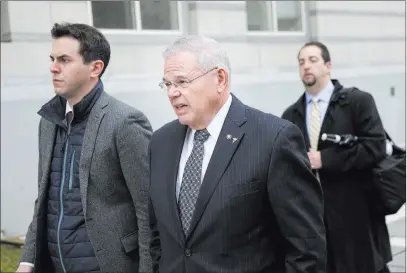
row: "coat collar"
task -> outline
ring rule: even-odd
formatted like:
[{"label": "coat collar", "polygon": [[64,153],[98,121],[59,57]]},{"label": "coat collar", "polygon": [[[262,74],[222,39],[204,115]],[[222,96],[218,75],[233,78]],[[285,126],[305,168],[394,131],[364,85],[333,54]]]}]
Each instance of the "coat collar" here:
[{"label": "coat collar", "polygon": [[[334,86],[334,89],[331,96],[330,103],[335,103],[339,101],[339,100],[346,99],[346,94],[340,91],[344,88],[343,87],[338,80],[334,79],[330,80]],[[303,117],[305,117],[305,113],[306,97],[305,92],[296,102],[294,105],[294,110],[298,113]]]},{"label": "coat collar", "polygon": [[[66,109],[67,100],[59,95],[56,95],[48,102],[42,106],[38,113],[41,116],[45,119],[53,123],[64,127],[66,126],[64,122]],[[78,103],[73,106],[74,119],[72,122],[74,123],[82,121],[88,117],[93,107],[99,98],[104,89],[103,84],[100,80],[97,85]]]}]

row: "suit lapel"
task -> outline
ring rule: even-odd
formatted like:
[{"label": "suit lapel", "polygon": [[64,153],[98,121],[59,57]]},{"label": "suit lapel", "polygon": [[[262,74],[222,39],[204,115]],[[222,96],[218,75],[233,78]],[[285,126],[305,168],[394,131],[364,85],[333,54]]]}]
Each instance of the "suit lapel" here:
[{"label": "suit lapel", "polygon": [[81,155],[80,162],[79,171],[80,187],[82,204],[85,217],[86,217],[87,199],[87,191],[89,179],[90,169],[92,157],[100,124],[103,119],[105,112],[104,108],[108,105],[108,96],[103,91],[98,100],[93,107],[88,118],[87,124],[84,136]]},{"label": "suit lapel", "polygon": [[342,107],[347,104],[349,103],[346,97],[346,94],[340,92],[342,88],[342,86],[336,86],[330,100],[320,131],[319,144],[322,142],[321,137],[322,133],[328,133],[331,131],[331,127],[334,122],[335,111],[337,111],[338,107]]},{"label": "suit lapel", "polygon": [[189,235],[192,234],[194,229],[201,217],[220,180],[240,143],[245,133],[241,126],[246,122],[245,111],[245,106],[233,95],[232,103],[220,133],[203,180],[195,207],[195,210],[191,222]]},{"label": "suit lapel", "polygon": [[50,170],[52,158],[53,149],[55,141],[57,126],[54,124],[43,119],[43,126],[40,128],[41,132],[41,140],[42,145],[40,146],[41,150],[41,155],[42,164],[40,167],[42,170],[42,174],[40,186],[39,191],[39,201],[46,195],[48,187]]},{"label": "suit lapel", "polygon": [[163,179],[169,179],[168,183],[166,183],[167,189],[166,188],[167,197],[169,201],[170,211],[172,214],[169,218],[173,223],[176,227],[177,233],[181,242],[185,242],[185,237],[182,228],[179,212],[176,195],[176,188],[180,159],[184,143],[185,137],[187,130],[187,126],[177,123],[175,128],[174,133],[171,137],[171,143],[169,148],[168,159],[169,169],[168,167],[168,172]]},{"label": "suit lapel", "polygon": [[319,146],[322,141],[321,139],[321,135],[324,133],[329,133],[330,131],[330,129],[329,129],[333,121],[333,113],[332,113],[334,106],[332,101],[331,101],[328,106],[323,120],[322,123],[319,138],[318,140]]},{"label": "suit lapel", "polygon": [[309,138],[308,133],[306,126],[306,113],[305,115],[306,105],[305,95],[304,93],[296,103],[295,106],[295,111],[298,116],[298,121],[295,122],[295,123],[302,133],[303,134],[306,145],[307,150],[309,150],[310,146]]}]

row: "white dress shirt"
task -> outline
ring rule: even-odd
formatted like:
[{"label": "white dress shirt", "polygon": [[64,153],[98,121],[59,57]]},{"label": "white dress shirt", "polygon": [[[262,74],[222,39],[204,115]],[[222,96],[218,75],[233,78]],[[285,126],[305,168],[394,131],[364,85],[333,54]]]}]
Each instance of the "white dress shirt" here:
[{"label": "white dress shirt", "polygon": [[68,102],[67,100],[66,107],[66,113],[64,114],[66,114],[71,111],[72,111],[73,114],[73,109]]},{"label": "white dress shirt", "polygon": [[[220,109],[206,129],[210,135],[206,142],[204,144],[204,153],[202,167],[201,184],[216,144],[218,138],[224,122],[228,113],[232,101],[232,97],[230,94],[229,97],[224,105]],[[184,170],[187,161],[192,151],[193,147],[194,133],[195,135],[196,130],[188,128],[185,138],[183,148],[180,159],[176,188],[176,197],[178,201],[178,199],[181,187]]]}]

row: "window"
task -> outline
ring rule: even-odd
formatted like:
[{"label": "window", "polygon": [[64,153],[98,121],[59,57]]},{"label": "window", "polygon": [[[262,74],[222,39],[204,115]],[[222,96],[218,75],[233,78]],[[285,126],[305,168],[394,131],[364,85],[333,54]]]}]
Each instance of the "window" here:
[{"label": "window", "polygon": [[96,28],[117,29],[136,29],[136,15],[134,11],[134,2],[116,1],[92,1],[91,4],[92,8],[93,24]]},{"label": "window", "polygon": [[180,31],[180,5],[179,1],[148,0],[150,1],[90,1],[93,24],[96,28],[105,29],[123,29],[141,31]]},{"label": "window", "polygon": [[251,32],[286,32],[297,33],[304,32],[304,1],[246,1],[247,23],[247,29]]},{"label": "window", "polygon": [[9,21],[8,12],[8,2],[6,1],[1,1],[1,42],[11,42],[11,37]]}]

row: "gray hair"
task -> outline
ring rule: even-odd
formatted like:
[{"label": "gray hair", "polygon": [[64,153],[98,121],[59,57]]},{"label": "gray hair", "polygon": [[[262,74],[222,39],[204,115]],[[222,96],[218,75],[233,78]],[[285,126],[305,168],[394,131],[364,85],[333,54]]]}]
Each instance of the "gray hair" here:
[{"label": "gray hair", "polygon": [[170,46],[164,51],[163,56],[165,60],[168,56],[176,52],[185,51],[195,54],[197,56],[199,68],[204,71],[207,71],[215,67],[223,68],[228,71],[229,77],[230,79],[230,66],[229,59],[225,51],[221,48],[219,43],[215,40],[204,36],[194,35],[190,35],[179,38]]}]

